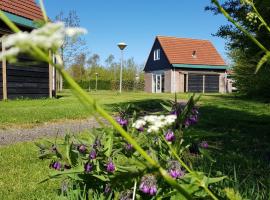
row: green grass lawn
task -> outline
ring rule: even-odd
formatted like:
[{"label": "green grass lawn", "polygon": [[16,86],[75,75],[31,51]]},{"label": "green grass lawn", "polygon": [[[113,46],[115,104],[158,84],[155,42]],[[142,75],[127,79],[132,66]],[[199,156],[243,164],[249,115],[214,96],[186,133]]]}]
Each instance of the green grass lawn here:
[{"label": "green grass lawn", "polygon": [[[0,102],[0,128],[7,128],[11,126],[20,126],[27,127],[37,125],[46,122],[63,120],[68,119],[79,119],[88,117],[89,115],[76,97],[74,97],[70,91],[66,91],[66,92],[59,94],[60,98],[56,99],[23,100],[15,100],[4,102]],[[173,96],[170,94],[149,94],[141,92],[135,93],[125,93],[125,92],[120,95],[116,92],[104,91],[98,92],[91,92],[90,94],[96,99],[99,104],[104,105],[107,110],[111,111],[114,104],[124,102],[135,102],[139,103],[147,100],[155,106],[156,100],[163,99],[168,99]]]},{"label": "green grass lawn", "polygon": [[[213,171],[219,170],[230,177],[230,181],[225,181],[224,185],[234,187],[240,190],[243,195],[249,199],[269,199],[270,195],[270,177],[269,173],[270,169],[270,104],[262,101],[256,101],[249,99],[243,99],[237,96],[229,95],[207,94],[201,97],[200,106],[200,120],[198,124],[187,131],[187,135],[199,140],[205,140],[209,141],[210,145],[215,147],[212,151],[216,161],[212,166]],[[48,173],[48,163],[37,159],[38,153],[33,143],[23,143],[0,148],[0,199],[54,199],[57,195],[58,183],[50,182],[43,184],[38,184],[38,182],[45,178]],[[17,124],[17,125],[38,123],[54,120],[59,120],[68,118],[87,117],[88,115],[78,101],[67,92],[62,98],[54,100],[20,100],[0,103],[0,111],[2,115],[0,118],[1,124],[9,125]],[[147,109],[160,108],[160,103],[165,99],[173,98],[173,95],[167,94],[124,93],[121,96],[113,92],[100,92],[96,93],[91,93],[109,112],[115,104],[134,103],[143,109]],[[180,95],[181,99],[186,99],[188,95]],[[205,165],[206,172],[210,170],[209,165]]]}]

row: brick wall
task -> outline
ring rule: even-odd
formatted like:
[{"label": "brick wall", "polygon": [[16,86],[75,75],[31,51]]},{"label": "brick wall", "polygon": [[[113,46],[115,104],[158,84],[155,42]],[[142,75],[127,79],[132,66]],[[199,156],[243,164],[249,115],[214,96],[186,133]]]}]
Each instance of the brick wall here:
[{"label": "brick wall", "polygon": [[144,87],[145,92],[152,93],[152,73],[145,73],[144,77],[145,83],[145,89]]},{"label": "brick wall", "polygon": [[172,90],[172,70],[166,70],[165,73],[165,92],[171,92]]},{"label": "brick wall", "polygon": [[220,73],[219,82],[219,92],[221,93],[225,93],[226,92],[225,83],[225,74],[224,73]]}]

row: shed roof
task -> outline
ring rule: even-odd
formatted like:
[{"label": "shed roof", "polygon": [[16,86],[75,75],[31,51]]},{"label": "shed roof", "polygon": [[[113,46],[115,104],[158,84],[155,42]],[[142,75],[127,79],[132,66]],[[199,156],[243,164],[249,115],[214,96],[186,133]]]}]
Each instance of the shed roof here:
[{"label": "shed roof", "polygon": [[9,13],[31,20],[38,20],[43,18],[41,9],[35,2],[35,0],[0,0],[0,10],[2,10]]},{"label": "shed roof", "polygon": [[211,42],[207,40],[192,39],[186,38],[182,38],[163,36],[157,36],[157,38],[161,45],[171,65],[172,64],[184,64],[195,65],[226,66],[226,63],[217,51]]}]

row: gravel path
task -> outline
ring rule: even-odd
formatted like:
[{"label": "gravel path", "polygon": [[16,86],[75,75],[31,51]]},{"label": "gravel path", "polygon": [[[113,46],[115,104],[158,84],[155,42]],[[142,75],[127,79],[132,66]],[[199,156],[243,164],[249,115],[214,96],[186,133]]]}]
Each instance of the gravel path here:
[{"label": "gravel path", "polygon": [[82,132],[85,130],[93,128],[99,126],[95,119],[91,118],[90,119],[71,121],[67,121],[55,123],[48,123],[33,128],[27,129],[15,128],[4,130],[0,130],[0,146],[3,146],[20,142],[32,141],[37,139],[55,137],[56,135],[63,136],[68,132],[73,133],[77,133]]}]

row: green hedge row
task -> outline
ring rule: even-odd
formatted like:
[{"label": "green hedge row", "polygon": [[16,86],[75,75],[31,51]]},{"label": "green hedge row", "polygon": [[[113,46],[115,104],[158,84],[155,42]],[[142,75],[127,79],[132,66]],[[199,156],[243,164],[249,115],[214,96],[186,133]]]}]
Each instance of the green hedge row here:
[{"label": "green hedge row", "polygon": [[[144,89],[144,81],[142,80],[138,82],[136,82],[132,80],[123,80],[122,85],[122,90],[127,91],[136,90],[143,91]],[[98,80],[97,83],[97,89],[100,90],[119,90],[119,81],[102,80]],[[91,90],[95,90],[96,86],[96,80],[85,80],[81,81],[76,82],[84,89]],[[68,89],[69,87],[64,81],[64,88]]]}]

